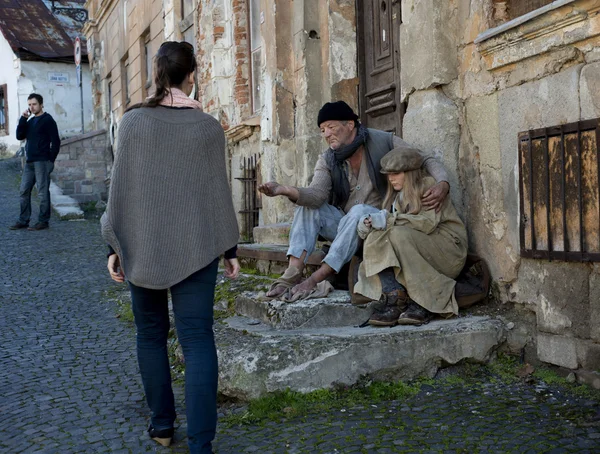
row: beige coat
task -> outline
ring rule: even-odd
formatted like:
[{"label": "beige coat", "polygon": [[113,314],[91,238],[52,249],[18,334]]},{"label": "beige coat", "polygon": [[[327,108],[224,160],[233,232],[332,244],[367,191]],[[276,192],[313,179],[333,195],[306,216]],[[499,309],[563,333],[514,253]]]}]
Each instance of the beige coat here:
[{"label": "beige coat", "polygon": [[[354,291],[375,300],[380,298],[382,289],[378,273],[389,267],[393,267],[396,278],[407,290],[411,299],[429,311],[441,314],[458,314],[458,307],[454,294],[455,279],[463,268],[466,258],[468,245],[465,227],[448,196],[445,200],[441,210],[437,213],[433,210],[422,210],[416,215],[396,213],[387,215],[387,225],[385,230],[370,230],[364,244],[364,259],[359,269],[359,280]],[[426,177],[426,188],[433,186],[436,182],[430,177]]]}]

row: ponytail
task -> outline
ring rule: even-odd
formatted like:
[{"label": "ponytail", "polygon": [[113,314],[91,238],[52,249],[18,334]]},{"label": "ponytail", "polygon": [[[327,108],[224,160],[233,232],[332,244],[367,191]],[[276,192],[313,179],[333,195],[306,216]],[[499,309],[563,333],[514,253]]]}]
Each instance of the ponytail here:
[{"label": "ponytail", "polygon": [[141,103],[130,107],[127,111],[140,107],[157,107],[170,93],[169,87],[180,85],[188,75],[196,70],[197,64],[192,45],[184,41],[180,42],[167,41],[160,46],[159,50],[154,58],[154,80],[155,92]]}]

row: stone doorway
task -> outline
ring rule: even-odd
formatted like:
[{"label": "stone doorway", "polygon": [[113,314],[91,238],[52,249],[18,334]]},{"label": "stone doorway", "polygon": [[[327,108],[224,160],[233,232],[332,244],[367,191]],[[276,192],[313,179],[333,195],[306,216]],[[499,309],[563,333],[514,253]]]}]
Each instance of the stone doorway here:
[{"label": "stone doorway", "polygon": [[362,123],[368,127],[393,132],[397,135],[402,136],[402,120],[405,108],[400,97],[400,42],[401,2],[397,0],[357,0],[357,36],[359,80],[359,110]]}]

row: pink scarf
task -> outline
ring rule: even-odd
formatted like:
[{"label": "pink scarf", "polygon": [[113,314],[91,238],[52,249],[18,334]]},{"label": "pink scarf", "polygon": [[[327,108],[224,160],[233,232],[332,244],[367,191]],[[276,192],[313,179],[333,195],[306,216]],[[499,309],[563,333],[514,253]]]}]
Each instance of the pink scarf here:
[{"label": "pink scarf", "polygon": [[197,109],[201,110],[202,106],[200,102],[190,98],[181,90],[177,88],[171,88],[165,97],[160,101],[159,105],[171,107],[185,107]]}]

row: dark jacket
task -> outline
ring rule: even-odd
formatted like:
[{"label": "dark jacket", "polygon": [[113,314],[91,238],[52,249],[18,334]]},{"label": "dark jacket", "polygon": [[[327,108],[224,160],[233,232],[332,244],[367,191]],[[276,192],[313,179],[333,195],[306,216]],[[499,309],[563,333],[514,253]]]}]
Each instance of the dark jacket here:
[{"label": "dark jacket", "polygon": [[[33,125],[29,119],[21,116],[18,124],[16,134],[18,140],[22,140],[27,139],[26,150],[26,158],[27,162],[43,161],[49,161],[54,162],[59,152],[61,143],[56,123],[50,114],[44,113],[38,117]],[[30,119],[37,118],[32,116]]]}]

